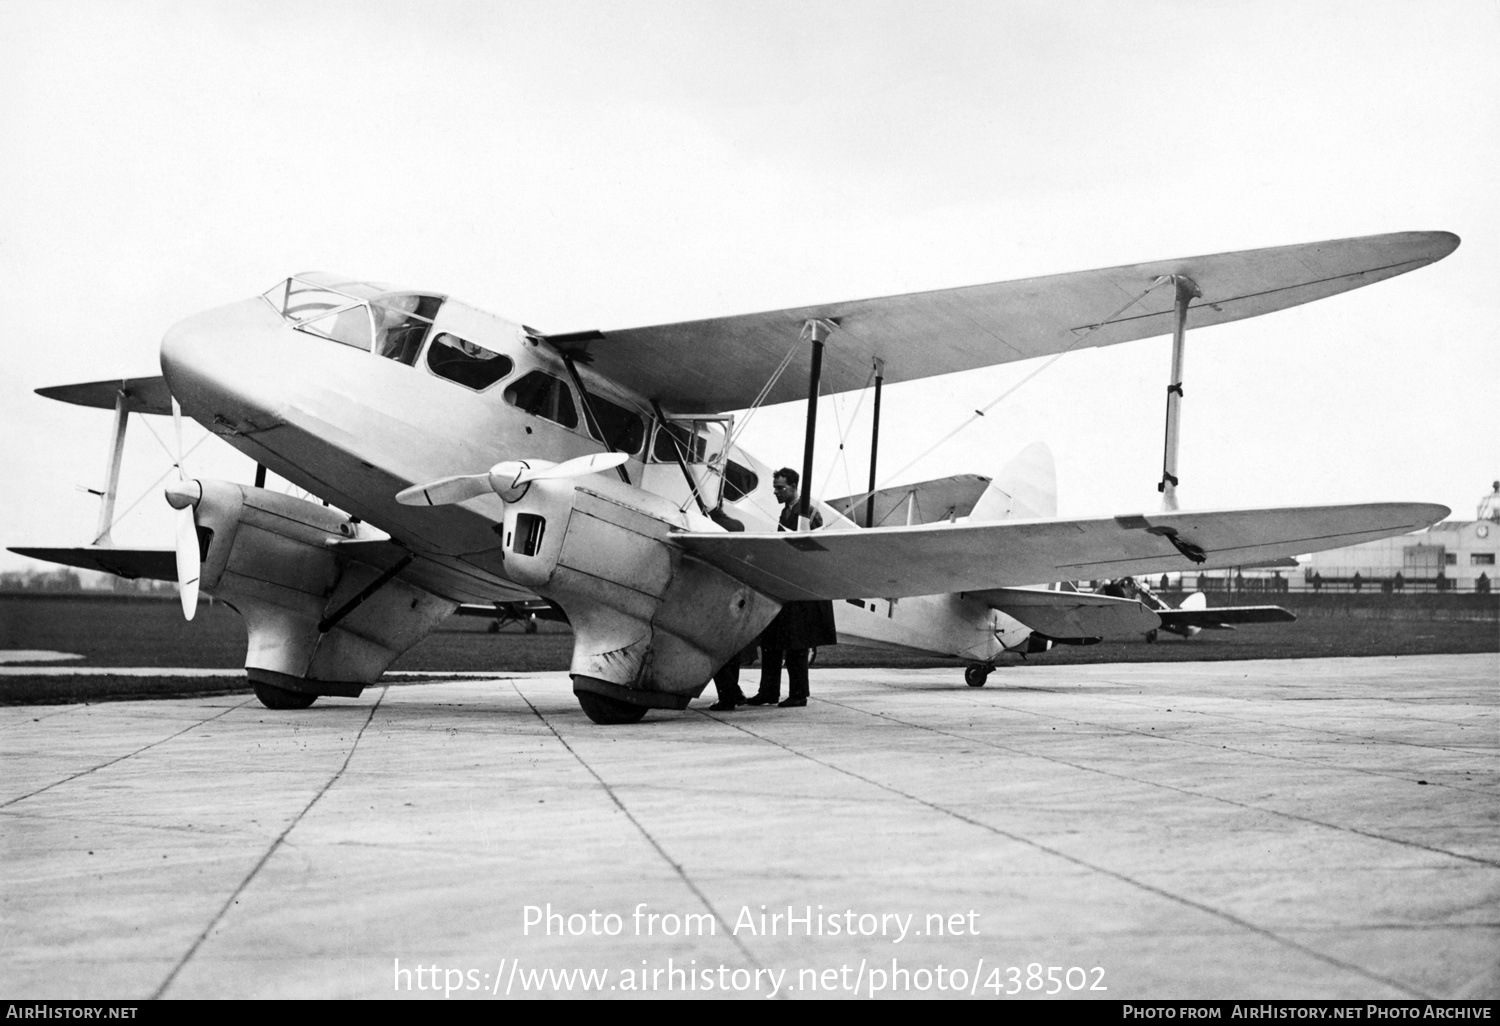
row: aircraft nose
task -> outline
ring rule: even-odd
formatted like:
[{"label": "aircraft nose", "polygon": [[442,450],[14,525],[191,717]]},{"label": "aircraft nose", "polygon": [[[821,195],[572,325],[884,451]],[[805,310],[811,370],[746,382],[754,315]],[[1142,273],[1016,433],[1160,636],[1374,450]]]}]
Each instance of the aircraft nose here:
[{"label": "aircraft nose", "polygon": [[247,420],[259,427],[269,426],[258,422],[274,407],[256,394],[267,390],[256,388],[265,378],[268,365],[277,362],[270,354],[286,325],[263,299],[256,298],[203,312],[179,322],[166,332],[160,347],[160,364],[169,388],[187,414],[205,424],[221,421],[232,427],[244,427]]}]

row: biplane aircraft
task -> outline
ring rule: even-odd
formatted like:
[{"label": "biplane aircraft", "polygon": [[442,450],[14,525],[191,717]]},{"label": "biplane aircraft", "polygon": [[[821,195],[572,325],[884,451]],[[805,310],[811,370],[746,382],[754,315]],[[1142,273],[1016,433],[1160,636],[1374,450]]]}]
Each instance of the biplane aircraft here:
[{"label": "biplane aircraft", "polygon": [[[485,313],[449,296],[312,273],[293,275],[259,295],[191,317],[168,330],[159,349],[162,375],[38,389],[47,397],[116,411],[97,542],[77,549],[12,548],[25,555],[132,576],[177,578],[189,618],[200,586],[237,610],[248,624],[247,674],[267,707],[305,708],[319,696],[358,696],[402,653],[462,605],[544,600],[573,626],[572,690],[596,723],[636,722],[650,708],[684,709],[721,665],[755,639],[787,600],[835,599],[843,637],[963,657],[975,685],[1005,651],[1152,627],[1157,615],[1135,600],[1058,590],[1050,582],[1246,565],[1413,531],[1446,517],[1446,507],[1414,502],[1198,512],[1177,511],[1176,442],[1184,332],[1310,302],[1416,269],[1447,256],[1460,241],[1449,233],[1419,231],[1148,263],[1008,282],[630,329],[551,333]],[[882,492],[871,493],[819,507],[824,529],[779,532],[770,469],[737,444],[733,411],[809,399],[799,513],[807,524],[818,395],[866,388],[884,385],[1171,333],[1175,338],[1160,512],[1059,520],[1045,451],[1028,450],[994,481],[951,479]],[[130,412],[176,416],[179,410],[322,503],[238,483],[180,477],[166,488],[179,523],[175,550],[125,550],[109,543],[120,451]],[[747,528],[731,534],[709,515],[723,510]]]}]

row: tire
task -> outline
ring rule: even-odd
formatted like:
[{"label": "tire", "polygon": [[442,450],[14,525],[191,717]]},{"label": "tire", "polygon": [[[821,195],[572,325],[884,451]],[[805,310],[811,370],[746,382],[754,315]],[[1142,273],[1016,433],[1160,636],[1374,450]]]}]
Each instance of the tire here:
[{"label": "tire", "polygon": [[983,687],[990,672],[988,668],[978,665],[971,665],[965,668],[964,675],[965,683],[971,687]]},{"label": "tire", "polygon": [[579,691],[575,694],[583,711],[593,723],[603,725],[619,725],[636,723],[643,719],[647,711],[647,707],[617,700],[596,693]]},{"label": "tire", "polygon": [[1147,644],[1155,644],[1158,639],[1158,630],[1154,629],[1146,632],[1145,639]]},{"label": "tire", "polygon": [[264,707],[275,710],[297,710],[309,708],[317,699],[317,695],[285,689],[267,683],[254,683],[254,693]]}]

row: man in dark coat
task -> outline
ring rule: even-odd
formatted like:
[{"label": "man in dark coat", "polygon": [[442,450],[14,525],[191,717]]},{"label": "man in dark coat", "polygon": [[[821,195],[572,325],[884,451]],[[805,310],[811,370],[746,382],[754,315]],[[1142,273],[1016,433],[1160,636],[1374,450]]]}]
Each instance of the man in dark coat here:
[{"label": "man in dark coat", "polygon": [[[809,693],[808,662],[809,649],[837,643],[832,602],[825,600],[787,602],[761,636],[762,658],[762,677],[758,693],[747,701],[751,705],[777,704],[782,708],[806,706]],[[780,531],[795,531],[798,526],[798,472],[785,467],[773,474],[773,492],[783,507],[778,520]],[[779,702],[781,669],[784,661],[788,678],[788,698]],[[822,517],[816,510],[812,510],[810,520],[813,530],[822,527]]]}]

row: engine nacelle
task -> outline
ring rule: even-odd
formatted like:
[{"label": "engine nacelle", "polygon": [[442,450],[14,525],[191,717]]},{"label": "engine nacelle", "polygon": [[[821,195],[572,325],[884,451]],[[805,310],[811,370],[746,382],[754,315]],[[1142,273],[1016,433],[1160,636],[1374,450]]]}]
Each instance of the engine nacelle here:
[{"label": "engine nacelle", "polygon": [[457,604],[395,579],[386,583],[334,625],[323,631],[319,625],[372,583],[381,572],[338,551],[337,542],[358,538],[360,526],[340,512],[312,502],[258,488],[207,479],[194,516],[200,532],[201,587],[241,613],[249,631],[245,667],[251,681],[317,695],[357,696],[365,685],[375,682],[390,664],[455,609]]},{"label": "engine nacelle", "polygon": [[586,478],[535,481],[521,497],[508,501],[502,530],[506,577],[558,603],[567,613],[575,634],[571,671],[576,692],[597,694],[638,706],[682,708],[701,691],[718,668],[760,634],[779,609],[780,604],[669,543],[674,529],[715,529],[707,519],[683,512],[661,497],[599,475]]}]

